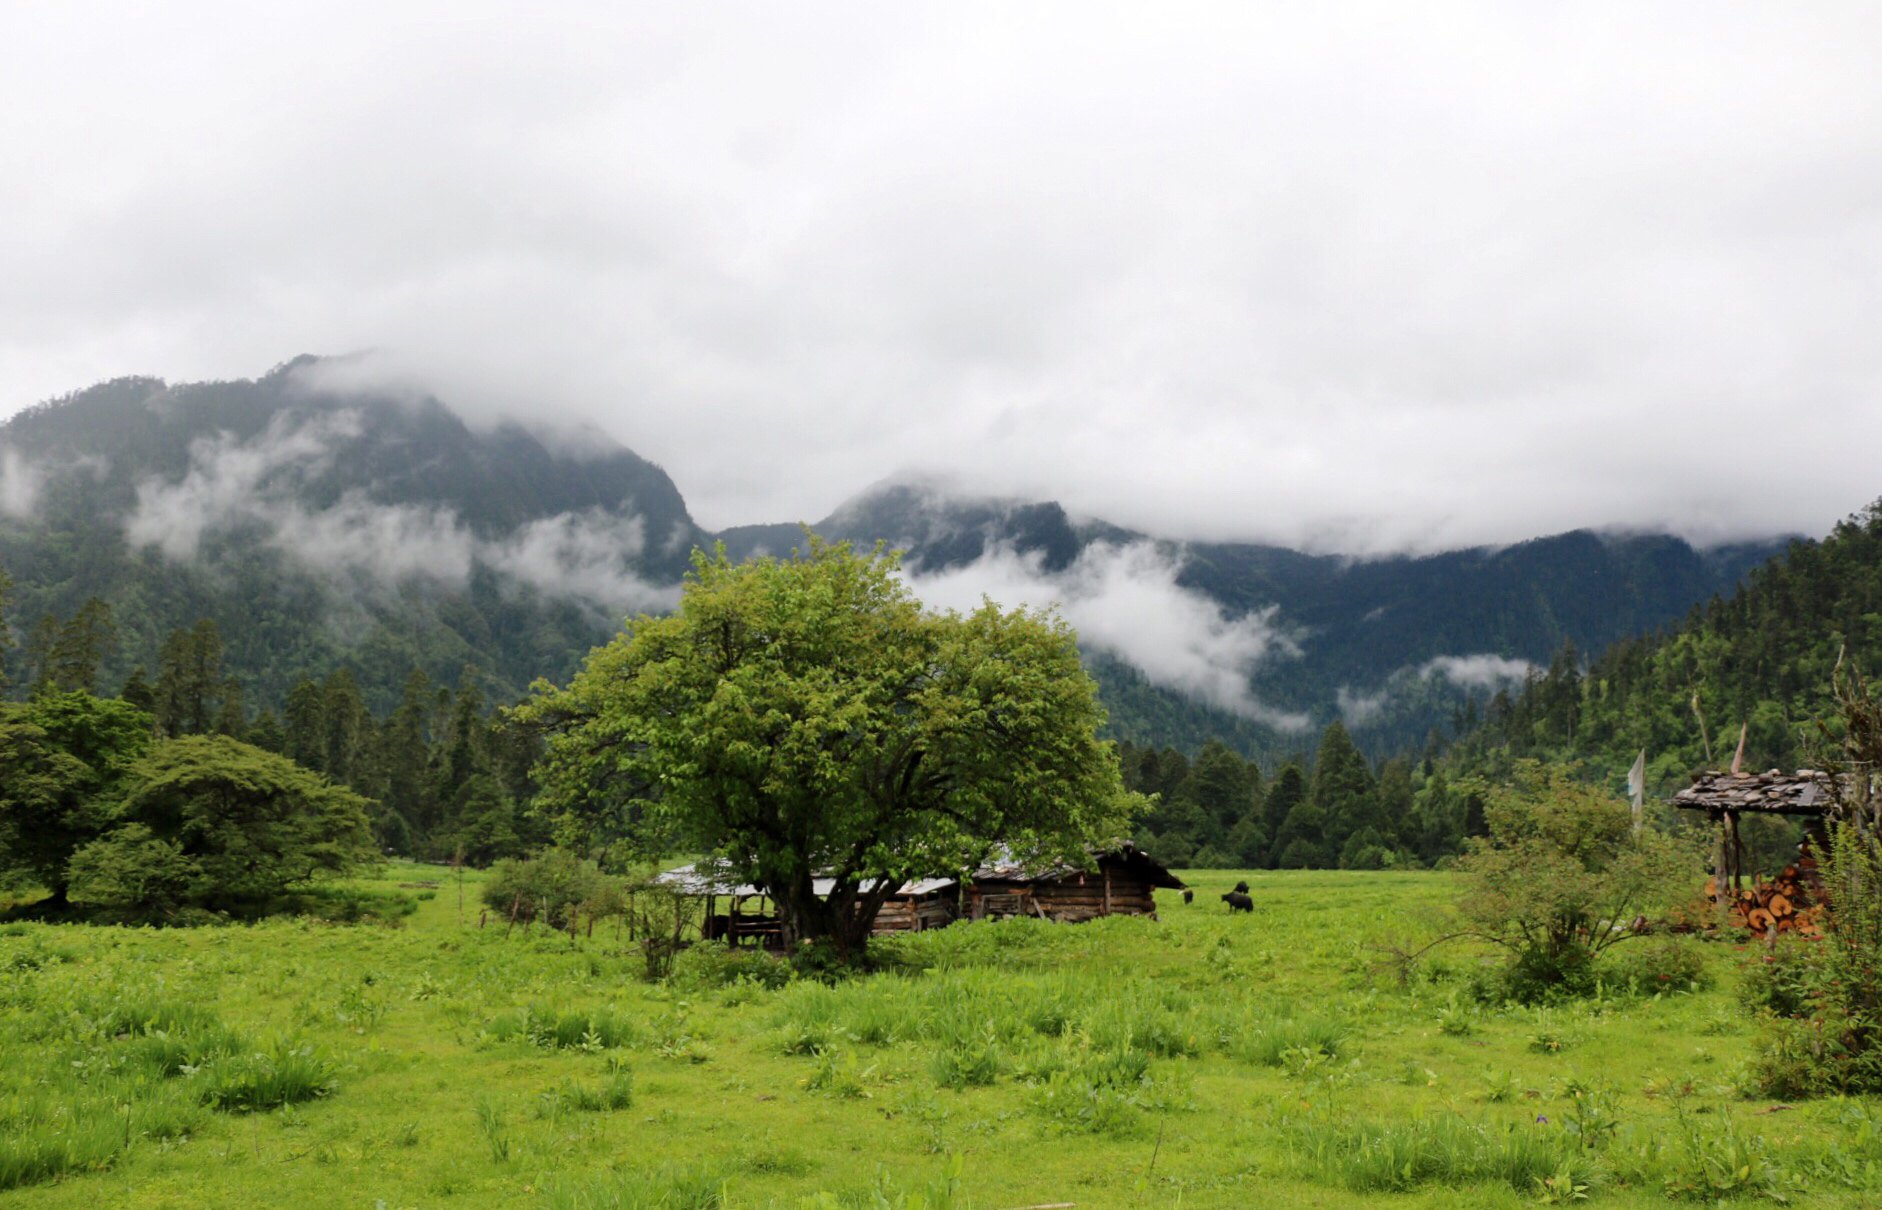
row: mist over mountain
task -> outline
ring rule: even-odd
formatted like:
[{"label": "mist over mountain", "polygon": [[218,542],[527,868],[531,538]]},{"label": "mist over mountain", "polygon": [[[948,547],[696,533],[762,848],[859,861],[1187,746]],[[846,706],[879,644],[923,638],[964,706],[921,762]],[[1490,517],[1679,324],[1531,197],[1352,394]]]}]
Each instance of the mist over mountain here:
[{"label": "mist over mountain", "polygon": [[[473,428],[427,393],[356,385],[344,360],[302,357],[251,381],[173,385],[152,378],[118,379],[27,410],[0,427],[0,563],[15,580],[15,635],[98,596],[113,605],[122,639],[105,679],[150,665],[167,631],[211,616],[226,636],[229,669],[262,702],[276,702],[294,680],[347,663],[381,706],[413,665],[444,682],[476,663],[493,693],[510,697],[536,676],[562,677],[628,613],[670,606],[693,548],[721,540],[733,557],[786,553],[804,540],[794,523],[703,531],[665,471],[598,433],[532,431],[513,422]],[[1189,747],[1214,734],[1260,756],[1302,748],[1323,722],[1341,716],[1373,750],[1416,742],[1472,699],[1518,683],[1568,641],[1584,652],[1666,624],[1734,584],[1781,546],[1777,541],[1701,550],[1669,535],[1564,534],[1506,547],[1358,561],[1255,544],[1181,542],[1070,514],[1055,502],[969,496],[932,481],[886,482],[865,490],[812,527],[826,537],[899,547],[911,586],[933,606],[971,608],[986,594],[1006,605],[1056,606],[1077,630],[1121,736]]]}]

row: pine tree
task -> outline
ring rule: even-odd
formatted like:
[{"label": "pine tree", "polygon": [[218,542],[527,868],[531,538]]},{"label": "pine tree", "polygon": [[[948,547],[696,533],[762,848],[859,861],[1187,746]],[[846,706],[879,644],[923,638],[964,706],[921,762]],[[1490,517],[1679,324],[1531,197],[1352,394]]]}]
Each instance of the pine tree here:
[{"label": "pine tree", "polygon": [[64,626],[59,628],[48,655],[48,678],[54,687],[63,691],[95,692],[100,669],[116,650],[117,630],[109,604],[96,596],[87,600]]},{"label": "pine tree", "polygon": [[1325,843],[1332,852],[1339,853],[1355,833],[1368,828],[1383,835],[1389,827],[1381,815],[1372,772],[1364,756],[1359,752],[1342,723],[1336,720],[1323,731],[1317,753],[1309,798],[1318,810]]},{"label": "pine tree", "polygon": [[213,732],[218,715],[221,693],[225,683],[222,673],[223,646],[218,628],[212,619],[201,619],[192,629],[173,631],[162,647],[155,690],[157,725],[161,734],[173,736]]},{"label": "pine tree", "polygon": [[325,696],[320,684],[309,678],[300,681],[291,688],[286,700],[283,724],[283,754],[302,766],[328,775],[327,737]]}]

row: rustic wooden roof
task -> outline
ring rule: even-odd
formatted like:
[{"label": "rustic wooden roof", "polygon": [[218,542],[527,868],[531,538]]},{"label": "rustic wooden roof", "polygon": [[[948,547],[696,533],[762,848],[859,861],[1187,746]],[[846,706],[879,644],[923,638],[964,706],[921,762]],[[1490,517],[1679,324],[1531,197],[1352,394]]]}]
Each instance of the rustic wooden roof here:
[{"label": "rustic wooden roof", "polygon": [[1763,773],[1702,772],[1696,776],[1693,785],[1673,795],[1672,802],[1676,807],[1714,812],[1729,811],[1736,813],[1774,813],[1814,816],[1827,814],[1832,804],[1828,775],[1814,770],[1800,770],[1789,774],[1773,769]]},{"label": "rustic wooden roof", "polygon": [[1079,866],[1063,863],[1052,863],[1042,866],[1027,863],[1003,845],[995,849],[972,875],[972,880],[1014,882],[1050,881],[1095,872],[1107,864],[1120,868],[1154,886],[1180,890],[1186,885],[1161,863],[1138,849],[1128,840],[1116,847],[1094,852],[1089,866]]},{"label": "rustic wooden roof", "polygon": [[[656,875],[654,881],[687,896],[720,895],[743,899],[769,893],[755,884],[737,882],[725,867],[715,865],[709,861],[686,864]],[[891,897],[922,897],[955,887],[959,880],[952,878],[928,878],[904,883]],[[826,897],[834,887],[834,880],[829,878],[813,879],[813,893]]]}]

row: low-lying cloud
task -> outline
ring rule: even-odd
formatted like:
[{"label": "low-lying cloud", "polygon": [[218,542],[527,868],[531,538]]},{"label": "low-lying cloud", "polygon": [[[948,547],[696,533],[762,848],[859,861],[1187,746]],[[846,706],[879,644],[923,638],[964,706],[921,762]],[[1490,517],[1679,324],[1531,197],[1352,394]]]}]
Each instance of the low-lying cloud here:
[{"label": "low-lying cloud", "polygon": [[196,440],[191,447],[191,468],[182,480],[172,483],[153,477],[138,484],[136,506],[126,521],[126,538],[136,546],[156,545],[173,561],[193,560],[207,531],[227,527],[240,519],[292,508],[281,495],[307,474],[325,467],[338,440],[358,435],[361,420],[356,412],[342,411],[307,419],[278,413],[262,435],[245,442],[226,432]]},{"label": "low-lying cloud", "polygon": [[1491,689],[1523,681],[1537,667],[1530,661],[1484,653],[1435,657],[1419,666],[1418,675],[1425,680],[1438,675],[1460,687],[1475,689]]},{"label": "low-lying cloud", "polygon": [[35,512],[46,477],[44,471],[11,446],[0,445],[0,515],[23,519],[31,517]]},{"label": "low-lying cloud", "polygon": [[1151,682],[1288,733],[1306,731],[1310,718],[1262,703],[1252,690],[1251,677],[1264,662],[1299,657],[1300,644],[1278,617],[1277,606],[1231,617],[1214,601],[1177,584],[1180,561],[1151,542],[1092,544],[1064,571],[1048,572],[1041,558],[1001,548],[965,566],[929,574],[911,573],[912,588],[930,606],[965,610],[977,607],[984,596],[1005,607],[1054,608],[1078,633],[1081,644],[1113,655],[1141,671]]},{"label": "low-lying cloud", "polygon": [[1538,667],[1528,660],[1483,653],[1434,657],[1420,664],[1398,668],[1377,689],[1367,690],[1345,685],[1336,690],[1336,704],[1342,720],[1350,727],[1361,728],[1377,722],[1389,712],[1392,706],[1414,688],[1414,682],[1441,678],[1455,688],[1476,693],[1522,684]]},{"label": "low-lying cloud", "polygon": [[193,443],[190,471],[178,482],[151,477],[138,485],[136,504],[123,526],[132,545],[158,547],[170,559],[184,563],[197,557],[207,533],[244,526],[256,526],[266,544],[314,571],[355,574],[392,584],[417,578],[461,588],[480,564],[555,596],[574,597],[609,608],[656,608],[673,604],[675,590],[642,580],[630,567],[645,545],[641,519],[592,510],[536,519],[497,539],[478,538],[449,507],[379,503],[361,490],[348,490],[331,506],[311,510],[295,491],[332,461],[339,443],[360,433],[358,414],[344,411],[310,417],[280,413],[264,433],[245,442],[225,432]]}]

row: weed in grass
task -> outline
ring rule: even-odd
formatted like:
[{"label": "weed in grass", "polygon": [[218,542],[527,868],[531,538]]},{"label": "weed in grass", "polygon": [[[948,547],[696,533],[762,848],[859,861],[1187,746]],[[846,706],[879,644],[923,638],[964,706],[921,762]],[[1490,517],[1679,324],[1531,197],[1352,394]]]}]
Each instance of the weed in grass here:
[{"label": "weed in grass", "polygon": [[740,1161],[740,1167],[747,1173],[763,1176],[800,1176],[808,1174],[814,1166],[811,1160],[800,1151],[789,1147],[778,1146],[768,1140],[764,1147],[746,1154]]},{"label": "weed in grass", "polygon": [[1324,1016],[1273,1021],[1232,1042],[1229,1048],[1231,1054],[1245,1062],[1271,1067],[1286,1067],[1289,1053],[1301,1051],[1316,1051],[1330,1059],[1339,1057],[1349,1035],[1348,1027],[1343,1023]]},{"label": "weed in grass", "polygon": [[633,1079],[630,1071],[623,1069],[615,1072],[597,1084],[586,1084],[573,1080],[567,1080],[539,1094],[537,1100],[537,1117],[557,1119],[570,1112],[588,1113],[617,1111],[630,1107],[633,1099]]},{"label": "weed in grass", "polygon": [[1659,1157],[1663,1171],[1662,1188],[1670,1200],[1720,1202],[1728,1198],[1770,1196],[1781,1193],[1779,1175],[1768,1159],[1766,1144],[1759,1136],[1741,1130],[1729,1117],[1715,1120],[1720,1124],[1702,1126],[1695,1119],[1682,1115],[1685,1129],[1674,1145],[1664,1150]]},{"label": "weed in grass", "polygon": [[1399,1123],[1296,1123],[1292,1131],[1299,1163],[1305,1172],[1363,1194],[1407,1192],[1426,1185],[1455,1186],[1494,1180],[1526,1194],[1567,1176],[1569,1185],[1593,1186],[1598,1172],[1562,1133],[1541,1124],[1531,1128],[1512,1127],[1501,1132],[1453,1115],[1438,1115]]},{"label": "weed in grass", "polygon": [[217,1060],[198,1074],[200,1100],[212,1108],[227,1112],[249,1112],[276,1108],[330,1095],[337,1083],[332,1065],[311,1047],[282,1044],[268,1052],[231,1055]]},{"label": "weed in grass", "polygon": [[503,1013],[488,1022],[483,1031],[485,1035],[499,1041],[524,1041],[545,1049],[598,1051],[637,1045],[641,1039],[640,1029],[633,1021],[612,1010],[600,1010],[590,1013],[562,1012],[532,1006],[519,1013]]},{"label": "weed in grass", "polygon": [[1557,1028],[1545,1025],[1530,1036],[1527,1043],[1527,1048],[1534,1053],[1553,1055],[1559,1053],[1570,1045],[1569,1036]]},{"label": "weed in grass", "polygon": [[726,1174],[712,1168],[668,1166],[652,1172],[624,1171],[585,1180],[552,1180],[544,1190],[547,1210],[722,1210],[729,1205]]},{"label": "weed in grass", "polygon": [[484,1137],[493,1160],[498,1163],[507,1163],[511,1155],[511,1143],[501,1109],[489,1098],[479,1098],[474,1106],[479,1128]]},{"label": "weed in grass", "polygon": [[1469,1037],[1476,1031],[1476,1014],[1453,993],[1444,1008],[1438,1013],[1437,1022],[1440,1033],[1454,1037]]},{"label": "weed in grass", "polygon": [[939,1086],[956,1090],[994,1084],[1007,1068],[1006,1059],[997,1041],[989,1036],[965,1042],[957,1048],[942,1049],[934,1053],[929,1064],[930,1074]]}]

